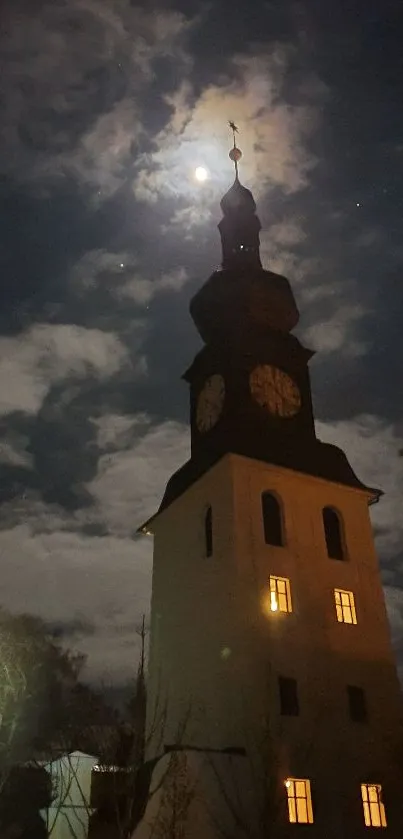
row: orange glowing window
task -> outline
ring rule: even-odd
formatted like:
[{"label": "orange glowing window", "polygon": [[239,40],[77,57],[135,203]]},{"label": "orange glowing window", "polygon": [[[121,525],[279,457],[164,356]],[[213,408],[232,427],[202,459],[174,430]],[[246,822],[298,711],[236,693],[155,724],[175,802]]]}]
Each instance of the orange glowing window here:
[{"label": "orange glowing window", "polygon": [[270,576],[270,604],[269,602],[270,611],[274,612],[279,611],[279,612],[288,613],[292,612],[291,592],[289,579],[275,576]]},{"label": "orange glowing window", "polygon": [[361,790],[363,805],[365,826],[370,827],[386,827],[387,825],[385,809],[382,799],[382,787],[378,784],[361,784]]},{"label": "orange glowing window", "polygon": [[314,821],[313,816],[310,781],[306,779],[289,778],[285,783],[288,799],[288,803],[289,823],[311,824]]},{"label": "orange glowing window", "polygon": [[357,620],[354,595],[353,592],[337,589],[334,590],[337,621],[349,624],[357,624]]}]

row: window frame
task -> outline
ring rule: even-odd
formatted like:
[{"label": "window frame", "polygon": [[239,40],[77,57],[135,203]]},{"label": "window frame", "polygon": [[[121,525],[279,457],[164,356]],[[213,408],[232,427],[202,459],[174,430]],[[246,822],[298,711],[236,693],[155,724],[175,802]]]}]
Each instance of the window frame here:
[{"label": "window frame", "polygon": [[[290,578],[282,577],[275,575],[269,575],[269,611],[272,613],[291,614],[293,611],[291,592]],[[279,591],[279,583],[284,585],[284,591]],[[275,597],[277,607],[273,608],[274,600],[273,594]],[[285,603],[286,607],[285,609],[280,606]],[[274,584],[272,588],[272,583]]]},{"label": "window frame", "polygon": [[[285,783],[287,793],[288,815],[288,820],[290,824],[314,824],[314,819],[312,802],[311,779],[288,777]],[[301,812],[301,805],[299,802],[305,802],[306,818],[300,818]],[[299,795],[300,787],[296,786],[302,784],[304,788],[304,795]]]},{"label": "window frame", "polygon": [[[282,500],[274,490],[265,490],[261,492],[261,513],[262,517],[264,541],[266,545],[269,545],[273,547],[284,547],[286,544],[285,526]],[[278,527],[279,538],[274,541],[268,540],[267,535],[269,529],[266,525],[267,518],[265,515],[264,499],[270,497],[275,502],[278,519],[275,526]]]},{"label": "window frame", "polygon": [[[382,785],[380,784],[366,782],[361,784],[361,797],[362,801],[365,826],[371,828],[387,828],[387,822],[385,806],[382,799]],[[375,793],[374,797],[371,800],[371,795]],[[374,811],[376,815],[374,819]]]},{"label": "window frame", "polygon": [[282,716],[291,716],[295,717],[299,716],[300,710],[298,692],[298,680],[292,677],[287,677],[282,675],[278,675],[278,686],[279,696],[280,712]]},{"label": "window frame", "polygon": [[366,693],[364,689],[361,686],[348,684],[346,687],[348,701],[349,715],[352,722],[357,723],[368,723],[368,709]]},{"label": "window frame", "polygon": [[[334,601],[336,612],[336,616],[337,622],[341,624],[354,625],[358,624],[355,596],[353,591],[344,589],[334,588]],[[348,603],[343,602],[343,596],[348,595]],[[346,620],[346,614],[348,614],[348,609],[351,616],[351,620]],[[338,595],[339,597],[339,603],[338,600]]]},{"label": "window frame", "polygon": [[203,525],[204,529],[204,554],[206,558],[210,558],[213,554],[213,520],[212,507],[213,506],[209,505],[205,508],[204,515]]},{"label": "window frame", "polygon": [[[345,535],[345,530],[343,517],[339,510],[331,505],[325,505],[322,509],[322,521],[325,540],[326,550],[328,558],[337,561],[346,561],[348,558]],[[327,513],[331,513],[334,523],[337,523],[337,541],[340,547],[333,553],[331,544],[332,540],[332,535],[329,531],[329,527],[325,517]]]}]

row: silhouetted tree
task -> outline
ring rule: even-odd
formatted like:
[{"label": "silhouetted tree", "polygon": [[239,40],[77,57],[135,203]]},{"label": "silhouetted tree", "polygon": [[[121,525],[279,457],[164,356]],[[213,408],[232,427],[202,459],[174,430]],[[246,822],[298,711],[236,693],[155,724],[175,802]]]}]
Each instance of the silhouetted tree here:
[{"label": "silhouetted tree", "polygon": [[[105,703],[101,693],[80,682],[80,674],[86,657],[62,648],[41,619],[27,615],[14,616],[0,609],[0,835],[3,839],[12,828],[17,829],[17,819],[20,832],[14,835],[41,836],[43,821],[39,814],[39,808],[47,807],[50,799],[44,804],[38,789],[38,780],[45,771],[41,766],[42,762],[51,760],[63,752],[67,754],[75,749],[86,750],[98,757],[98,749],[102,742],[105,760],[114,752],[120,735],[118,714]],[[27,790],[22,780],[28,764],[31,776],[37,780]],[[29,822],[28,833],[20,833]],[[28,806],[27,792],[32,793]]]},{"label": "silhouetted tree", "polygon": [[126,839],[131,836],[134,826],[138,820],[147,800],[149,779],[144,762],[145,750],[146,684],[145,677],[146,631],[144,615],[141,624],[137,631],[141,641],[138,668],[132,691],[126,706],[126,719],[116,727],[115,753],[106,755],[100,748],[100,763],[105,771],[94,773],[94,794],[92,803],[97,808],[90,821],[89,839]]}]

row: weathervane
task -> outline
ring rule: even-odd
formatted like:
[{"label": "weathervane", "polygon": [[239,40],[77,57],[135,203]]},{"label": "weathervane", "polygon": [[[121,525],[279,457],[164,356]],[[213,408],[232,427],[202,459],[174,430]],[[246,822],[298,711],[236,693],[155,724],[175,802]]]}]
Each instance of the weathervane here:
[{"label": "weathervane", "polygon": [[229,153],[229,158],[234,162],[235,170],[236,180],[238,180],[238,162],[241,158],[242,154],[241,150],[237,147],[236,140],[236,135],[238,132],[238,128],[233,121],[229,121],[228,124],[233,134],[233,147]]}]

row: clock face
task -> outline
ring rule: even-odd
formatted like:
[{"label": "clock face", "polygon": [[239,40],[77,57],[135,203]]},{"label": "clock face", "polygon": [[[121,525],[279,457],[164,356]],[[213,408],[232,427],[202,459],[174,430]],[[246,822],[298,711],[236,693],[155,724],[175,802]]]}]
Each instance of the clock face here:
[{"label": "clock face", "polygon": [[196,410],[196,423],[197,427],[200,432],[205,432],[211,429],[217,422],[222,411],[225,395],[225,385],[223,377],[219,374],[215,374],[208,378],[198,396]]},{"label": "clock face", "polygon": [[267,410],[270,414],[280,417],[292,417],[297,414],[301,406],[301,394],[296,384],[290,376],[283,371],[276,367],[271,365],[258,365],[250,374],[250,388],[252,395],[258,404]]}]

